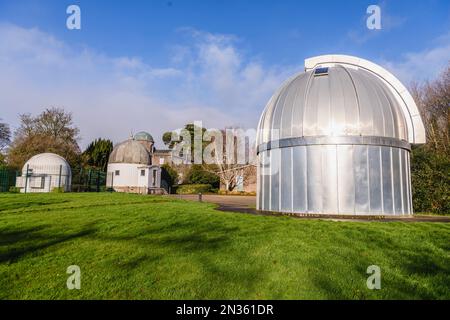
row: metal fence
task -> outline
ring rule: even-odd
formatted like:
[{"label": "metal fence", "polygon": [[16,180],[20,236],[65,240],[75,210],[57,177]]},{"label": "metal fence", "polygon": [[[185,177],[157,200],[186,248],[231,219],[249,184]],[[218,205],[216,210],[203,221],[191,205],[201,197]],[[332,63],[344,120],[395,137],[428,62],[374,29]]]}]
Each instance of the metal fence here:
[{"label": "metal fence", "polygon": [[0,192],[7,192],[11,189],[10,188],[15,186],[16,182],[16,178],[19,174],[20,176],[20,171],[15,170],[7,168],[0,168]]},{"label": "metal fence", "polygon": [[29,167],[22,172],[20,171],[8,168],[0,168],[0,192],[7,192],[11,191],[11,187],[17,187],[16,192],[19,191],[25,193],[61,191],[82,192],[100,192],[106,190],[106,173],[100,170],[81,168],[80,167],[72,169],[72,172],[61,166],[37,166]]},{"label": "metal fence", "polygon": [[71,191],[71,179],[72,177],[70,167],[61,165],[40,165],[34,164],[32,165],[26,165],[26,166],[19,176],[16,177],[16,187],[20,188],[20,192],[29,193],[33,193],[59,191]]},{"label": "metal fence", "polygon": [[75,168],[72,173],[72,192],[99,192],[107,190],[106,184],[107,185],[106,181],[107,179],[106,172],[100,170],[89,168],[90,169],[82,168]]}]

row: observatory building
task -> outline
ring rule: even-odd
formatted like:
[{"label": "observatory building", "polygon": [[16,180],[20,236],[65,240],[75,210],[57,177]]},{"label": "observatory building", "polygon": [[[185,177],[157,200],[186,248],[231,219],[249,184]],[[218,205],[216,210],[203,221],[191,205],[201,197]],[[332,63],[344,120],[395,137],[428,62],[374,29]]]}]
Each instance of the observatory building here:
[{"label": "observatory building", "polygon": [[21,176],[16,178],[16,187],[18,187],[22,193],[44,193],[53,191],[56,188],[62,188],[62,190],[66,192],[70,191],[71,185],[72,174],[70,166],[64,158],[54,153],[42,153],[32,157],[24,164],[22,171]]},{"label": "observatory building", "polygon": [[118,192],[123,192],[147,194],[162,194],[167,193],[169,187],[166,181],[162,177],[162,169],[160,165],[171,162],[171,154],[165,150],[156,150],[154,146],[154,138],[148,133],[143,131],[136,134],[131,138],[116,145],[111,153],[108,161],[106,185]]},{"label": "observatory building", "polygon": [[410,155],[411,144],[425,143],[425,131],[417,106],[407,89],[389,72],[376,64],[356,57],[339,55],[324,55],[305,60],[305,72],[300,73],[285,82],[269,101],[259,121],[257,141],[258,163],[257,210],[296,213],[353,215],[409,215],[413,213],[411,192]]}]

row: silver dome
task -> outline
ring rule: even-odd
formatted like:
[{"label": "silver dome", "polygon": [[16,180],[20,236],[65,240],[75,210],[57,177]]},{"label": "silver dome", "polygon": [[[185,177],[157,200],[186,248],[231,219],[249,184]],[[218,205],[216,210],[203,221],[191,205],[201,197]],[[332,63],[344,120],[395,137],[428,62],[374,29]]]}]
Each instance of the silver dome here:
[{"label": "silver dome", "polygon": [[118,144],[114,148],[110,155],[109,159],[109,163],[119,163],[138,164],[151,165],[151,160],[149,154],[144,146],[139,142],[135,140],[131,139]]},{"label": "silver dome", "polygon": [[410,155],[411,143],[425,143],[425,132],[417,107],[408,91],[394,76],[382,68],[366,60],[355,57],[335,55],[310,58],[305,61],[305,71],[287,80],[269,101],[260,119],[257,138],[258,165],[257,210],[296,213],[368,215],[408,215],[413,213],[411,194]]},{"label": "silver dome", "polygon": [[265,143],[273,140],[293,137],[314,136],[375,136],[396,138],[402,140],[408,140],[406,122],[399,103],[391,91],[381,79],[372,73],[363,69],[357,69],[341,65],[331,67],[325,68],[318,68],[302,73],[287,81],[271,99],[267,105],[261,120],[260,129],[259,143]]}]

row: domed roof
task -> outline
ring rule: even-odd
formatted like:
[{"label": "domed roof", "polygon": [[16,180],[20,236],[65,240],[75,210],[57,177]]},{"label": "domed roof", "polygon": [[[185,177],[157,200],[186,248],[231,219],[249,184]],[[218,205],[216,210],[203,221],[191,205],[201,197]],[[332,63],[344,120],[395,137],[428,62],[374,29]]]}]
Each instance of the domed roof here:
[{"label": "domed roof", "polygon": [[112,151],[109,158],[109,163],[125,163],[138,164],[151,165],[151,160],[149,154],[143,145],[135,140],[131,139],[123,142],[115,146]]},{"label": "domed roof", "polygon": [[152,136],[147,132],[143,131],[142,131],[140,132],[139,132],[134,135],[134,139],[138,141],[145,141],[154,142],[154,140]]},{"label": "domed roof", "polygon": [[[312,67],[288,80],[282,86],[272,97],[268,103],[260,119],[258,134],[258,144],[285,138],[319,136],[367,136],[388,137],[413,142],[415,137],[417,142],[422,139],[419,135],[422,128],[417,124],[414,128],[408,109],[412,106],[404,104],[400,96],[386,80],[372,70],[361,65],[336,61],[340,58],[357,59],[349,56],[331,56],[334,63],[320,64],[320,59]],[[418,123],[423,125],[418,114]],[[416,136],[411,131],[416,130]],[[408,104],[415,105],[413,101]]]},{"label": "domed roof", "polygon": [[29,159],[24,165],[22,171],[25,175],[27,169],[34,174],[59,174],[60,169],[61,167],[61,175],[71,175],[71,170],[70,166],[66,160],[62,157],[56,154],[52,153],[42,153],[34,156]]}]

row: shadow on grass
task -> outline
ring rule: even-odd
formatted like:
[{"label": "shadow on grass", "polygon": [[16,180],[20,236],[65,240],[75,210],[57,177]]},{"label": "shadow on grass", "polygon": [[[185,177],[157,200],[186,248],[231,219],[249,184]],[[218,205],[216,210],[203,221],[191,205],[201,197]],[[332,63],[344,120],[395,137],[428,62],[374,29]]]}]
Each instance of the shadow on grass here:
[{"label": "shadow on grass", "polygon": [[20,230],[0,231],[0,244],[3,246],[12,246],[8,248],[0,251],[0,263],[8,262],[13,263],[17,261],[25,255],[37,253],[42,250],[58,244],[78,238],[91,235],[97,231],[90,224],[86,229],[69,234],[51,234],[45,233],[46,226],[37,227]]},{"label": "shadow on grass", "polygon": [[[177,288],[172,296],[165,297],[171,299],[226,298],[235,299],[249,297],[255,294],[257,286],[264,281],[269,270],[265,270],[262,263],[251,264],[248,260],[250,252],[233,250],[237,236],[242,236],[241,228],[226,226],[214,223],[200,223],[196,221],[177,221],[158,226],[144,227],[132,235],[120,236],[113,236],[96,234],[94,238],[107,241],[132,241],[142,247],[148,247],[155,255],[145,255],[134,258],[118,266],[129,270],[136,269],[144,264],[156,262],[163,257],[160,250],[164,251],[166,255],[177,257],[178,261],[196,266],[192,269],[199,271],[193,277],[180,273],[174,272],[180,275],[180,279],[175,279],[174,284]],[[228,291],[229,287],[234,288],[239,287],[241,296],[228,296],[233,290]],[[155,247],[159,249],[154,252]],[[213,293],[210,288],[214,288]]]}]

